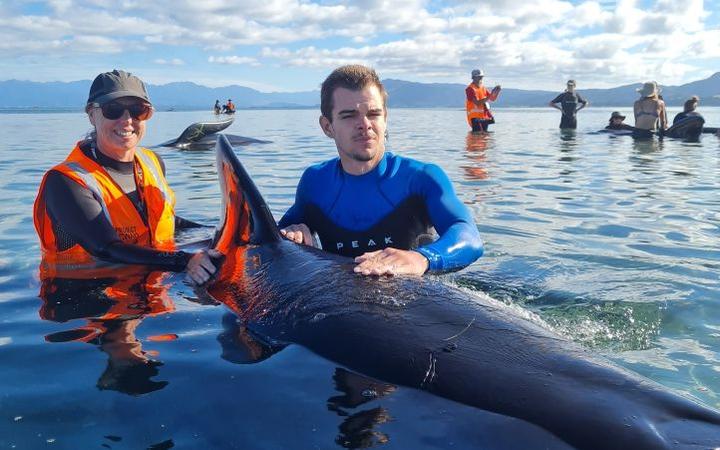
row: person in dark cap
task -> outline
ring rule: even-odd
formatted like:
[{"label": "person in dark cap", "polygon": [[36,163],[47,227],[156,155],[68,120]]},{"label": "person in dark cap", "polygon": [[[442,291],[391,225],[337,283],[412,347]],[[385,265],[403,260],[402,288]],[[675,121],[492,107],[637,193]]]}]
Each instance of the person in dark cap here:
[{"label": "person in dark cap", "polygon": [[99,74],[92,83],[85,108],[93,128],[86,138],[78,142],[65,160],[48,171],[43,178],[34,206],[34,222],[42,248],[41,278],[57,276],[61,273],[84,271],[107,271],[109,263],[139,264],[172,271],[186,271],[189,280],[196,285],[206,282],[216,270],[213,258],[222,256],[214,250],[203,250],[193,254],[174,250],[174,228],[199,225],[176,217],[174,211],[175,197],[166,180],[164,162],[154,152],[138,146],[145,133],[147,123],[154,111],[144,83],[137,77],[120,69]]},{"label": "person in dark cap", "polygon": [[577,112],[589,105],[589,102],[585,99],[575,90],[576,86],[575,80],[567,80],[566,90],[548,103],[550,107],[560,110],[562,113],[561,119],[559,127],[562,129],[577,129]]},{"label": "person in dark cap", "polygon": [[634,127],[627,124],[623,123],[626,117],[617,111],[612,112],[609,120],[609,124],[604,129],[611,130],[634,130]]}]

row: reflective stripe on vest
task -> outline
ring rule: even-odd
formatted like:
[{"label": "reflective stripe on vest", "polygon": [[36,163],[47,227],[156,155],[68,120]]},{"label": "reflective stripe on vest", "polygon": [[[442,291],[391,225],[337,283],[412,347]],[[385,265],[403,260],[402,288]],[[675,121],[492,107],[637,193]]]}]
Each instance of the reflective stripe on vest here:
[{"label": "reflective stripe on vest", "polygon": [[161,192],[165,201],[168,201],[171,197],[168,191],[168,185],[165,183],[163,183],[159,180],[164,180],[162,175],[156,159],[145,153],[143,149],[138,149],[135,154],[141,161],[145,167],[147,167],[152,173],[154,179],[158,181],[158,185],[156,186]]},{"label": "reflective stripe on vest", "polygon": [[75,172],[83,181],[96,199],[100,204],[103,213],[108,221],[112,224],[110,213],[104,199],[99,185],[98,184],[96,179],[79,164],[74,162],[67,162],[63,164]]}]

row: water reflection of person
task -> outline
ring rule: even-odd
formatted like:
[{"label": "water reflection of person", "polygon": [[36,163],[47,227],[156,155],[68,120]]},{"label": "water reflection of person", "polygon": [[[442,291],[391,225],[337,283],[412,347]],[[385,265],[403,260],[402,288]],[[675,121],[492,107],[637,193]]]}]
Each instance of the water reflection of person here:
[{"label": "water reflection of person", "polygon": [[336,443],[345,448],[368,448],[389,442],[389,435],[374,429],[379,425],[388,422],[392,419],[387,409],[380,406],[350,414],[347,410],[356,408],[364,404],[392,393],[397,389],[394,385],[382,382],[354,373],[342,368],[336,368],[333,378],[336,388],[342,395],[335,396],[328,399],[328,409],[335,412],[340,416],[345,418],[339,426],[339,434],[336,439]]},{"label": "water reflection of person", "polygon": [[632,147],[633,151],[630,155],[630,161],[634,170],[647,171],[649,170],[651,166],[655,165],[657,161],[653,155],[661,151],[663,147],[663,141],[656,139],[632,139]]},{"label": "water reflection of person", "polygon": [[[150,379],[158,374],[158,368],[163,363],[152,358],[150,352],[144,351],[135,334],[137,328],[145,317],[168,313],[174,311],[174,305],[167,293],[167,288],[162,279],[162,272],[139,273],[131,268],[114,276],[87,279],[51,278],[43,279],[39,296],[43,302],[39,312],[41,319],[62,323],[85,318],[85,325],[68,330],[50,334],[44,337],[49,342],[86,342],[97,346],[109,356],[106,368],[98,380],[97,387],[102,390],[113,390],[131,395],[141,395],[161,389],[167,385],[167,381],[157,381]],[[164,335],[155,338],[161,340],[173,339],[174,335]]]},{"label": "water reflection of person", "polygon": [[485,166],[486,154],[491,135],[486,133],[482,133],[468,132],[466,139],[466,151],[465,156],[471,163],[461,166],[465,172],[467,180],[484,180],[488,178],[488,173]]}]

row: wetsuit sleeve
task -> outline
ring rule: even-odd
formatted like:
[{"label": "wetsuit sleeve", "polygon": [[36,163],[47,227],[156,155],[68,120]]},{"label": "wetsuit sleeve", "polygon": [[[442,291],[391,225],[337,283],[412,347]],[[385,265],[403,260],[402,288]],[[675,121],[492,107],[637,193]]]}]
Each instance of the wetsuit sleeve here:
[{"label": "wetsuit sleeve", "polygon": [[307,192],[309,183],[308,182],[309,175],[307,169],[301,177],[296,191],[295,202],[288,210],[279,221],[278,226],[280,228],[284,228],[290,225],[303,223],[307,225],[307,221],[304,216],[306,192]]},{"label": "wetsuit sleeve", "polygon": [[564,93],[562,94],[560,94],[556,97],[549,103],[551,103],[555,104],[560,103],[563,101]]},{"label": "wetsuit sleeve", "polygon": [[54,223],[58,225],[71,241],[76,242],[92,255],[104,260],[121,263],[149,265],[167,270],[183,271],[192,255],[182,251],[169,252],[123,243],[112,225],[102,212],[101,206],[91,192],[58,172],[53,171],[48,176],[44,191],[46,207]]},{"label": "wetsuit sleeve", "polygon": [[418,183],[416,187],[424,198],[431,222],[440,236],[435,242],[418,248],[417,251],[424,255],[429,261],[429,271],[438,272],[460,270],[473,262],[483,254],[483,244],[476,225],[469,211],[456,195],[449,179],[442,169],[429,163],[419,175]]},{"label": "wetsuit sleeve", "polygon": [[586,104],[588,103],[587,100],[578,93],[577,94],[577,99],[579,103]]}]

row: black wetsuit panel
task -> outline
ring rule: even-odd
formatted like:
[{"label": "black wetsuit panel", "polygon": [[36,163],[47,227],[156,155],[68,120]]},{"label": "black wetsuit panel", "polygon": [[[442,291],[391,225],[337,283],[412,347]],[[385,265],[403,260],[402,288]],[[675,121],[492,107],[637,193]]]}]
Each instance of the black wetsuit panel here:
[{"label": "black wetsuit panel", "polygon": [[587,102],[578,92],[567,92],[567,91],[558,95],[558,96],[550,102],[554,104],[561,103],[562,112],[560,128],[577,128],[577,107],[578,103],[586,104]]},{"label": "black wetsuit panel", "polygon": [[402,249],[414,249],[433,241],[433,227],[424,204],[419,197],[412,197],[405,200],[390,213],[373,226],[365,230],[352,230],[338,225],[325,215],[320,207],[313,203],[308,203],[305,207],[304,216],[308,219],[306,224],[312,230],[317,232],[323,248],[329,251],[345,256],[356,257],[368,252],[390,247]]}]

